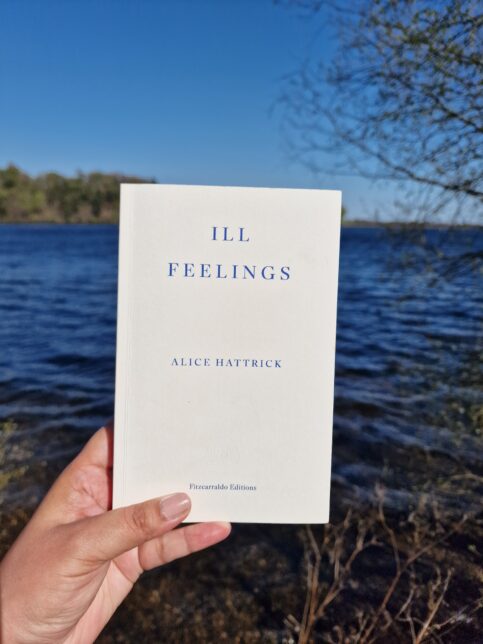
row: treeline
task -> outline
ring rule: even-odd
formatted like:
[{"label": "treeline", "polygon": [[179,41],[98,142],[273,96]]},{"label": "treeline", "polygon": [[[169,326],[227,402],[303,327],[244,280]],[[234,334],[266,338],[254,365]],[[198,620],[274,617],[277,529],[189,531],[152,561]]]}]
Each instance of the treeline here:
[{"label": "treeline", "polygon": [[73,177],[67,177],[51,172],[32,177],[12,164],[0,171],[0,222],[38,222],[101,223],[117,222],[119,213],[119,189],[120,183],[154,182],[154,180],[116,174],[108,174],[96,172],[86,174],[80,173]]}]

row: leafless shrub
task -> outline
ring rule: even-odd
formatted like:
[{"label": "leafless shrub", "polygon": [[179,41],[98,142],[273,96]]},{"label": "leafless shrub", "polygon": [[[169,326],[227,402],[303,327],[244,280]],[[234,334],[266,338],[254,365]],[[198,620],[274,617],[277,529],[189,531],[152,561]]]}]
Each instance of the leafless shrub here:
[{"label": "leafless shrub", "polygon": [[[422,495],[416,509],[403,518],[388,518],[385,508],[383,489],[378,487],[374,506],[356,516],[351,509],[339,524],[325,526],[318,538],[313,527],[306,526],[305,535],[305,559],[306,591],[303,612],[300,618],[289,615],[285,624],[297,638],[298,644],[306,644],[315,640],[341,644],[351,643],[364,644],[393,641],[397,638],[419,644],[425,641],[440,642],[445,634],[456,628],[462,620],[467,620],[483,606],[482,597],[452,612],[441,612],[454,572],[452,566],[441,555],[449,539],[460,532],[469,517],[465,516],[447,526],[437,506],[429,497]],[[342,608],[345,618],[332,628],[329,624]],[[377,577],[384,573],[384,581],[375,582],[370,573],[372,560],[372,573],[377,572]],[[370,579],[371,587],[361,591]],[[381,558],[388,560],[381,565]]]}]

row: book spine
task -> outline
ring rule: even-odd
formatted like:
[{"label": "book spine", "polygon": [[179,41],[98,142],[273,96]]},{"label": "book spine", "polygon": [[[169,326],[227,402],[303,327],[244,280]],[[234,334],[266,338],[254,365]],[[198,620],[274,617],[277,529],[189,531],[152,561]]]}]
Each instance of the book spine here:
[{"label": "book spine", "polygon": [[130,371],[131,328],[130,283],[132,273],[133,225],[133,213],[132,200],[134,196],[130,186],[121,185],[121,206],[119,231],[117,322],[116,353],[116,376],[114,426],[114,458],[115,468],[113,468],[113,495],[112,504],[113,508],[119,507],[126,504],[125,475],[126,456],[129,404],[129,380],[128,375]]}]

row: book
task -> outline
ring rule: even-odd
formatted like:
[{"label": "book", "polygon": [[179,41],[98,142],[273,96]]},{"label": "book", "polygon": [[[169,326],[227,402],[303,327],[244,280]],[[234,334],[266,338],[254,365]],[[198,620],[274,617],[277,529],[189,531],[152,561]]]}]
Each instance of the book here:
[{"label": "book", "polygon": [[129,184],[121,185],[113,488],[114,508],[174,492],[187,492],[193,507],[186,521],[219,521],[269,523],[326,523],[329,513],[341,193],[327,190]]}]

